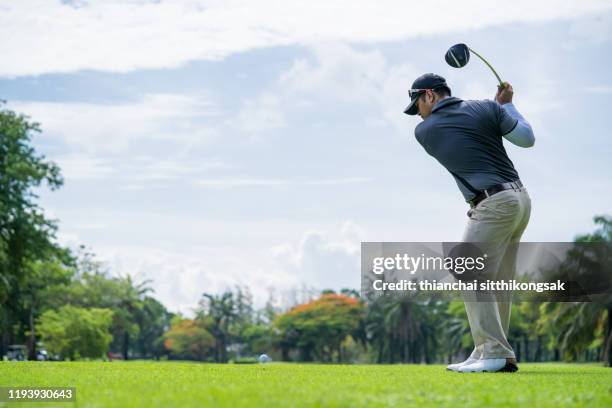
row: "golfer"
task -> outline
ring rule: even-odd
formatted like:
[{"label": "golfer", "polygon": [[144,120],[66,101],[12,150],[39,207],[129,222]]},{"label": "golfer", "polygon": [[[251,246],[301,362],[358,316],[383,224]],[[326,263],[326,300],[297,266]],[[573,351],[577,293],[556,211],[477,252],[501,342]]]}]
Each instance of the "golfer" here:
[{"label": "golfer", "polygon": [[[415,136],[424,149],[451,173],[470,208],[463,241],[487,243],[489,247],[487,263],[498,266],[493,279],[514,279],[517,245],[529,221],[531,208],[530,198],[504,148],[503,138],[520,147],[532,147],[535,140],[531,127],[512,104],[513,89],[509,82],[499,86],[494,100],[464,100],[451,96],[451,90],[444,78],[429,72],[416,79],[409,92],[411,102],[404,112],[409,115],[419,115],[424,120],[415,127]],[[449,365],[448,370],[463,372],[476,372],[517,371],[518,367],[514,352],[508,341],[511,302],[508,298],[494,297],[494,301],[470,301],[464,297],[468,318],[475,347],[468,359],[462,363]]]}]

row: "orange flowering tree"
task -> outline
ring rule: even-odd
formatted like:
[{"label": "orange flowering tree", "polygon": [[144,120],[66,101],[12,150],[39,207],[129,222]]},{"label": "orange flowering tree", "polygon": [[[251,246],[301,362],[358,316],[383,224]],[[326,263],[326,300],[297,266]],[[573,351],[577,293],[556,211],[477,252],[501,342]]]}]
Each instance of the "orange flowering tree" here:
[{"label": "orange flowering tree", "polygon": [[310,361],[314,360],[330,362],[336,357],[336,361],[342,361],[342,352],[341,345],[343,340],[350,336],[356,337],[356,333],[362,326],[366,311],[365,306],[358,298],[341,294],[324,294],[319,298],[307,303],[296,306],[278,317],[274,323],[280,335],[280,346],[283,351],[283,357],[287,358],[289,349],[296,348],[299,352],[299,359],[303,361]]}]

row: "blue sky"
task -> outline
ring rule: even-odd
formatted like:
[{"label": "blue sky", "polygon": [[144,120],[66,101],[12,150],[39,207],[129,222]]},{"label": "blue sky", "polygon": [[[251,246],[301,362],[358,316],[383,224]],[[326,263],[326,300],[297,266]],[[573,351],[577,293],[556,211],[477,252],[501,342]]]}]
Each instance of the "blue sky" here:
[{"label": "blue sky", "polygon": [[282,292],[302,285],[339,288],[359,286],[359,245],[361,241],[459,241],[466,221],[467,208],[451,176],[417,144],[412,131],[420,119],[402,114],[413,78],[427,71],[445,75],[455,95],[468,99],[491,98],[496,88],[495,78],[478,59],[459,71],[444,64],[443,53],[454,43],[465,42],[488,58],[503,78],[515,86],[515,105],[535,129],[536,145],[530,149],[506,147],[533,199],[532,217],[524,241],[565,241],[592,229],[592,216],[611,212],[610,174],[612,151],[608,121],[612,83],[609,74],[612,28],[612,3],[599,1],[496,2],[433,2],[416,6],[394,1],[260,2],[223,1],[149,2],[28,1],[16,3],[0,0],[0,54],[0,96],[8,105],[42,123],[43,133],[34,139],[37,149],[62,166],[66,186],[55,192],[41,191],[42,204],[50,216],[60,220],[59,240],[68,245],[85,244],[107,262],[113,272],[153,279],[157,296],[172,309],[188,311],[205,291],[218,291],[237,283],[248,285],[260,300],[272,286]]}]

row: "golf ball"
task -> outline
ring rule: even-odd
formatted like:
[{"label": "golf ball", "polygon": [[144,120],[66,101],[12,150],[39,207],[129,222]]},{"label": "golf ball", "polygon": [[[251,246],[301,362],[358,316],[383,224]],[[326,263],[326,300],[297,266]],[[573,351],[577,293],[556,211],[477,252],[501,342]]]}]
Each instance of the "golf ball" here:
[{"label": "golf ball", "polygon": [[272,359],[266,354],[261,354],[258,359],[260,363],[267,363],[272,361]]}]

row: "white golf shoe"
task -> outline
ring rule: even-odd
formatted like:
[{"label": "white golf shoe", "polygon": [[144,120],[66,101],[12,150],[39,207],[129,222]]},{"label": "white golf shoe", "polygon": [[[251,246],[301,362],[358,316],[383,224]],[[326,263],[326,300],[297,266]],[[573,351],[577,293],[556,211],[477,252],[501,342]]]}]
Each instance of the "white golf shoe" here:
[{"label": "white golf shoe", "polygon": [[514,372],[518,371],[518,367],[514,364],[506,362],[506,358],[499,359],[480,359],[470,365],[466,365],[459,367],[457,371],[462,373],[481,372]]},{"label": "white golf shoe", "polygon": [[465,365],[469,365],[474,363],[478,361],[477,359],[470,357],[468,359],[463,362],[454,364],[451,364],[447,366],[447,370],[452,371],[458,371],[459,368]]}]

